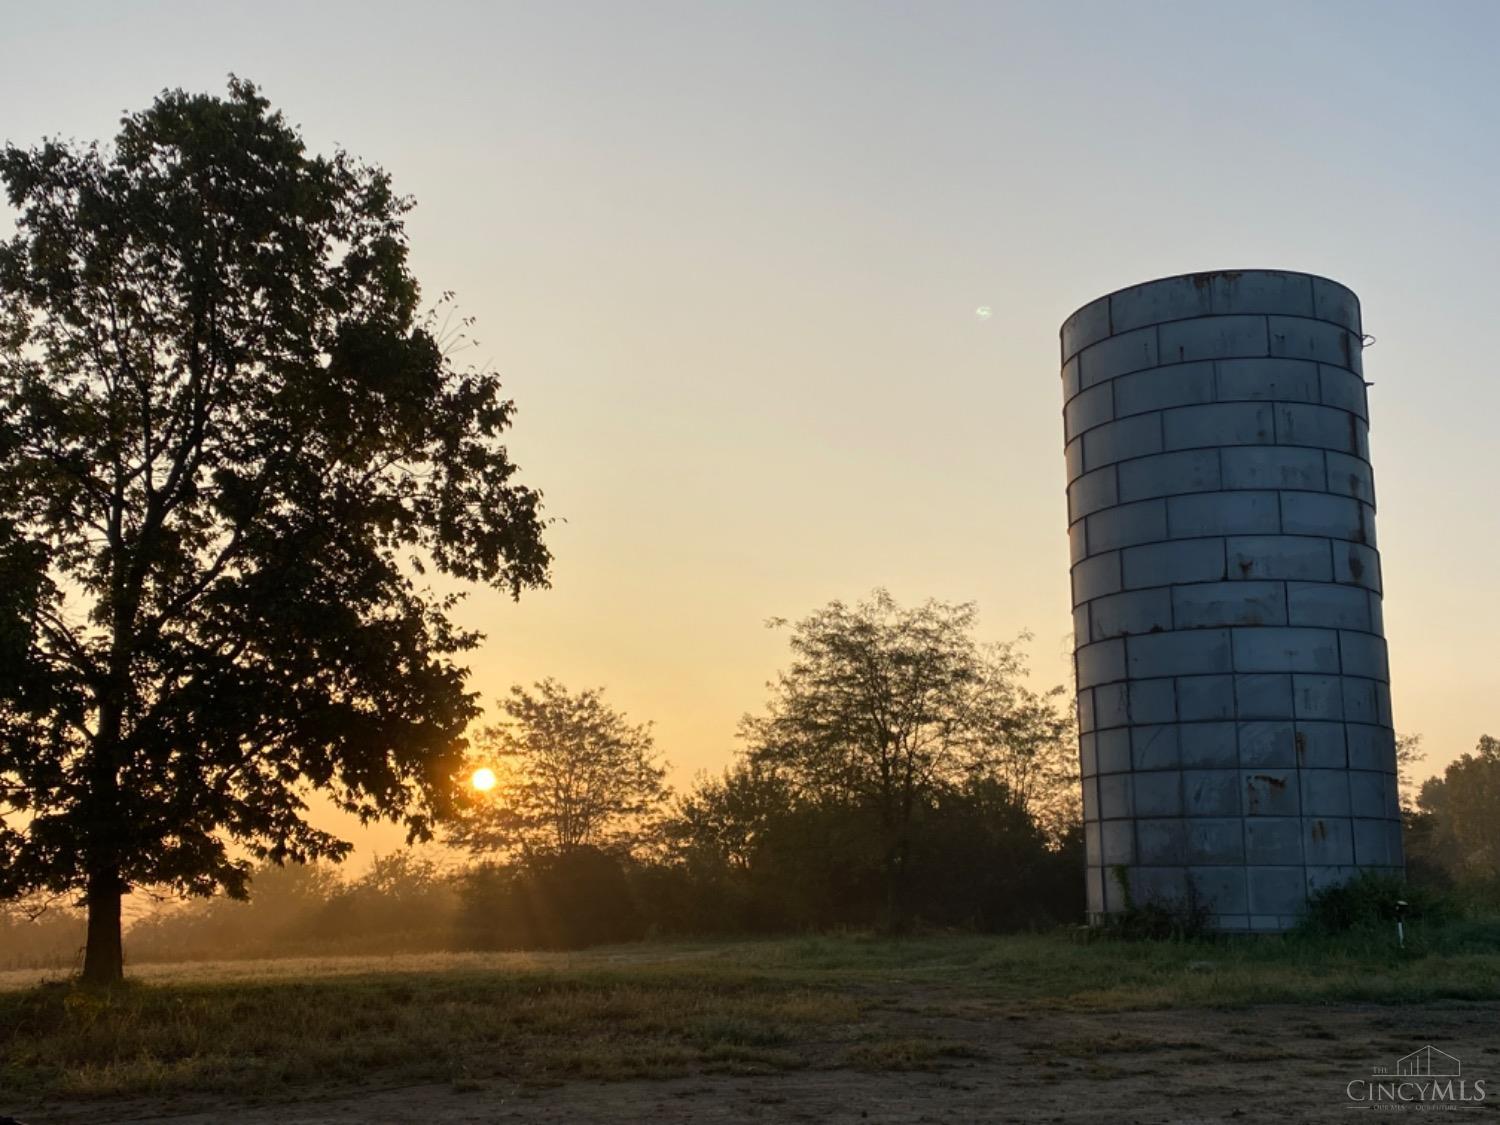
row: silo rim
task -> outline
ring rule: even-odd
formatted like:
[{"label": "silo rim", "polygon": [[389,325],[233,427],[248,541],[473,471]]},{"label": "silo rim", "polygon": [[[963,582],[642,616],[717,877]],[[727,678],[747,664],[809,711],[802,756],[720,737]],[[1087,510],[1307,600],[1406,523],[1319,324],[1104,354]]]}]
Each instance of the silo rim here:
[{"label": "silo rim", "polygon": [[1358,293],[1348,285],[1325,275],[1300,270],[1260,267],[1261,268],[1222,269],[1203,271],[1191,271],[1170,275],[1165,275],[1133,283],[1104,293],[1078,306],[1060,321],[1059,337],[1064,327],[1085,309],[1122,293],[1155,284],[1187,278],[1208,280],[1223,276],[1241,276],[1251,274],[1274,274],[1306,277],[1335,286],[1347,292],[1358,301]]}]

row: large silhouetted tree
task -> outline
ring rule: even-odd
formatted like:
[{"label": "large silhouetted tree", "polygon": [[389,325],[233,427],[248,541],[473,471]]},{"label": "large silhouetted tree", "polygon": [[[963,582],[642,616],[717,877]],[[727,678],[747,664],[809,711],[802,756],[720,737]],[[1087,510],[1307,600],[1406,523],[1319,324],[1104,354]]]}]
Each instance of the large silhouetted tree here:
[{"label": "large silhouetted tree", "polygon": [[309,156],[299,136],[250,84],[231,79],[227,98],[164,92],[148,110],[127,116],[112,148],[55,143],[2,150],[0,167],[19,232],[0,248],[0,895],[83,891],[90,912],[84,978],[107,982],[121,976],[120,897],[137,884],[242,894],[251,857],[276,861],[344,856],[349,844],[309,824],[303,799],[314,787],[360,818],[394,818],[422,838],[447,804],[463,760],[463,730],[477,710],[456,657],[478,640],[448,620],[454,596],[434,594],[413,577],[427,568],[516,594],[547,579],[538,494],[519,484],[501,439],[513,414],[493,373],[456,366],[419,312],[419,288],[408,267],[403,217],[410,207],[381,170],[343,154]]}]

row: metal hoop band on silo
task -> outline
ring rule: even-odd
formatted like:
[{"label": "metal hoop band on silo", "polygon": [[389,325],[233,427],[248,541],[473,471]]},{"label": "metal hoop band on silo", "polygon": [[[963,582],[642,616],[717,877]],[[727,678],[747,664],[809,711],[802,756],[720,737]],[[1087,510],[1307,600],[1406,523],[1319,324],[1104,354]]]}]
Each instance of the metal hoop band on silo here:
[{"label": "metal hoop band on silo", "polygon": [[1089,920],[1149,901],[1207,913],[1216,929],[1276,931],[1293,925],[1308,896],[1365,868],[1400,873],[1403,863],[1371,465],[1359,301],[1349,289],[1325,278],[1290,272],[1255,270],[1177,276],[1120,290],[1080,308],[1062,325],[1062,369]]}]

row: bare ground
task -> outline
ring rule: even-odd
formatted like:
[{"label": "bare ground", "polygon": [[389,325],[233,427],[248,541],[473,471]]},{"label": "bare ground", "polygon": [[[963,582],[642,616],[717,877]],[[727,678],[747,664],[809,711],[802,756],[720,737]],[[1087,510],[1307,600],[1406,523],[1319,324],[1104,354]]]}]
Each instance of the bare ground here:
[{"label": "bare ground", "polygon": [[808,1043],[805,1068],[757,1073],[705,1073],[671,1079],[524,1085],[499,1079],[327,1092],[294,1100],[206,1104],[189,1099],[51,1104],[26,1116],[27,1125],[82,1125],[86,1122],[160,1122],[175,1125],[348,1125],[352,1123],[602,1122],[703,1123],[805,1121],[844,1123],[973,1122],[1187,1123],[1229,1121],[1349,1121],[1346,1086],[1428,1042],[1463,1060],[1465,1079],[1483,1079],[1495,1092],[1459,1119],[1491,1120],[1500,1109],[1500,1007],[1486,1003],[1275,1005],[1230,1009],[1181,1009],[1100,1013],[1040,1011],[1034,1006],[977,999],[949,987],[880,986],[857,1031],[863,1055]]}]

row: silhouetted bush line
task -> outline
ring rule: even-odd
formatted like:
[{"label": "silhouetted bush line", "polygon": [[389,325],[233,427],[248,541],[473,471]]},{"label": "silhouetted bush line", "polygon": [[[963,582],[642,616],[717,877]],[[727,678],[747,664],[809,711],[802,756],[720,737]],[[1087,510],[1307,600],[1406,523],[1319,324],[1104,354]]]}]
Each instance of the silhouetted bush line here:
[{"label": "silhouetted bush line", "polygon": [[[166,907],[138,919],[127,931],[127,957],[134,962],[490,949],[566,949],[642,939],[777,934],[877,927],[884,912],[883,849],[869,817],[846,805],[794,803],[757,814],[752,843],[732,852],[676,823],[660,855],[647,860],[587,847],[510,862],[447,868],[405,852],[378,859],[369,872],[351,881],[325,865],[266,867],[257,872],[248,903],[220,897]],[[995,932],[1045,928],[1082,919],[1081,830],[1054,842],[999,784],[977,784],[944,792],[919,812],[910,883],[917,926]],[[0,920],[0,967],[73,967],[83,940],[82,920],[68,911],[52,911],[42,921]]]},{"label": "silhouetted bush line", "polygon": [[[728,850],[713,839],[678,837],[672,858],[644,863],[588,849],[525,864],[476,866],[461,875],[460,929],[477,948],[564,948],[653,937],[725,936],[876,927],[884,912],[883,849],[869,818],[847,805],[792,805],[762,815],[748,853]],[[1006,800],[1000,788],[979,786],[950,793],[922,811],[923,828],[912,858],[913,907],[918,925],[993,933],[1046,927],[1082,919],[1081,831],[1070,832],[1061,843],[1051,843],[1025,810]]]},{"label": "silhouetted bush line", "polygon": [[[445,867],[408,851],[377,859],[366,873],[351,879],[328,865],[264,867],[256,873],[249,903],[219,897],[163,907],[136,920],[127,933],[128,957],[136,962],[501,949],[568,949],[633,940],[872,930],[885,923],[888,850],[879,822],[859,801],[800,796],[778,775],[744,760],[722,775],[699,780],[635,854],[589,847],[533,852],[518,860]],[[1043,824],[999,778],[981,776],[935,786],[912,810],[909,905],[915,926],[989,933],[1038,929],[1083,921],[1081,828]],[[1487,738],[1476,755],[1462,757],[1445,778],[1429,781],[1419,807],[1407,811],[1407,880],[1368,875],[1316,897],[1298,934],[1390,947],[1397,900],[1405,900],[1409,952],[1420,953],[1441,928],[1445,941],[1490,950],[1500,896],[1489,810],[1500,787],[1500,753]],[[82,915],[61,907],[32,920],[17,907],[0,907],[0,968],[77,968],[85,934]],[[1195,912],[1140,905],[1091,936],[1104,938],[1194,940],[1205,937]]]},{"label": "silhouetted bush line", "polygon": [[[793,805],[759,813],[752,843],[742,855],[708,833],[687,834],[680,820],[666,852],[648,860],[588,848],[516,862],[447,867],[405,852],[377,859],[369,872],[351,880],[327,865],[265,867],[257,872],[250,902],[216,898],[163,907],[137,920],[127,932],[127,954],[135,962],[523,949],[569,949],[637,940],[867,930],[879,926],[883,908],[882,856],[865,817],[850,808]],[[924,812],[912,877],[918,926],[989,933],[1040,929],[1082,921],[1080,831],[1050,843],[1024,810],[1006,802],[1003,793],[978,791],[950,793]],[[1500,906],[1500,886],[1492,879],[1457,880],[1441,867],[1416,863],[1408,881],[1370,874],[1315,897],[1299,933],[1311,937],[1374,935],[1382,947],[1392,943],[1396,900],[1407,901],[1408,946],[1420,954],[1433,927],[1463,928],[1465,918],[1494,916]],[[85,934],[82,914],[60,907],[34,919],[0,912],[0,968],[77,969]],[[1097,940],[1214,940],[1180,911],[1139,906],[1091,935]]]}]

